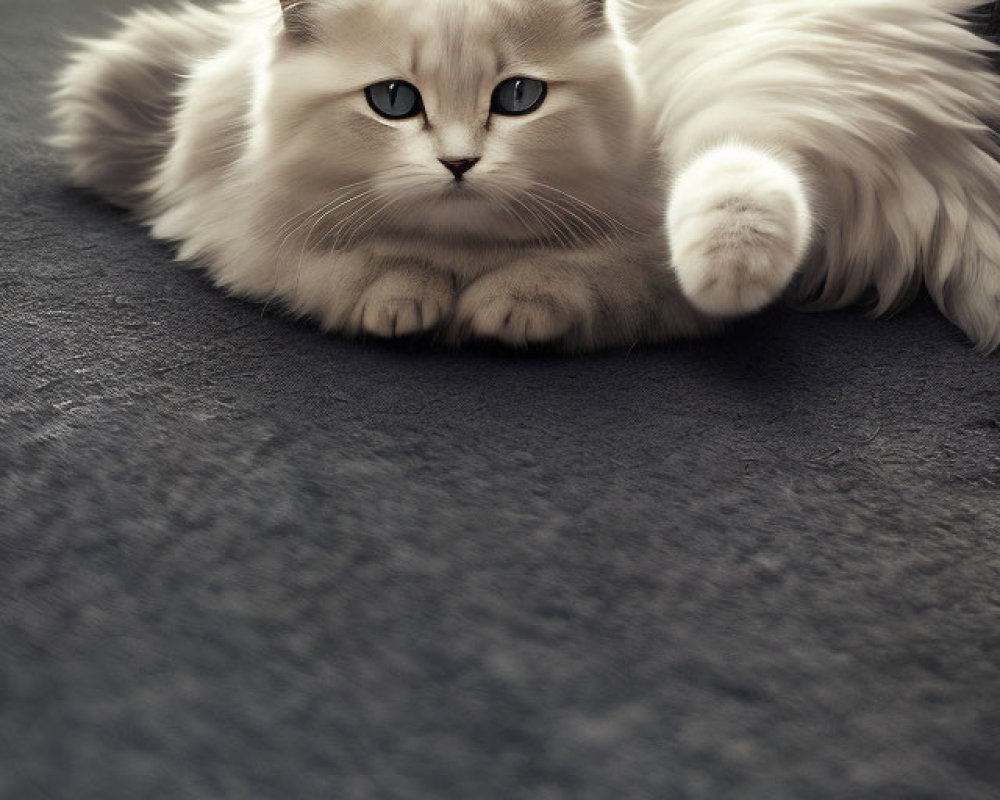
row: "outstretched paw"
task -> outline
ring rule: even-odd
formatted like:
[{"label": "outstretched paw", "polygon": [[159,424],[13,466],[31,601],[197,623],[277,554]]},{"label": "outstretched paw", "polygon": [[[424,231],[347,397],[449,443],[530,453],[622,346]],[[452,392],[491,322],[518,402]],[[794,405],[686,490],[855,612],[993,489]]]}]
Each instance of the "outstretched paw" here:
[{"label": "outstretched paw", "polygon": [[708,151],[681,173],[674,186],[668,212],[668,233],[672,249],[673,263],[681,288],[692,303],[703,312],[717,316],[735,316],[756,311],[773,301],[788,286],[808,248],[813,227],[805,190],[797,174],[778,159],[747,146],[727,145]]}]

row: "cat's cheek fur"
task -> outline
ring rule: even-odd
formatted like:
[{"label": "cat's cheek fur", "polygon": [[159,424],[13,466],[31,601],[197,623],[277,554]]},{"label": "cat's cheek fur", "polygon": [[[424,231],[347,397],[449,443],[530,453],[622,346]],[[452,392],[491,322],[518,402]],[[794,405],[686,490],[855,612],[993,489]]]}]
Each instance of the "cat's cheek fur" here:
[{"label": "cat's cheek fur", "polygon": [[774,156],[743,144],[730,144],[710,149],[681,171],[673,185],[669,198],[667,226],[672,249],[672,263],[683,292],[699,310],[715,316],[736,316],[760,310],[779,296],[790,283],[808,248],[813,226],[806,190],[796,171]]}]

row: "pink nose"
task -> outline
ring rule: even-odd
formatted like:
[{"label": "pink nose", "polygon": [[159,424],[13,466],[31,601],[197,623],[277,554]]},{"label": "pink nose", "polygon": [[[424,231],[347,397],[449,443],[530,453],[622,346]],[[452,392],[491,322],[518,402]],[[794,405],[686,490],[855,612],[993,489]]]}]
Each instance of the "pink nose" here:
[{"label": "pink nose", "polygon": [[442,164],[454,175],[456,181],[462,180],[464,174],[473,168],[479,162],[480,158],[468,158],[464,159],[439,159]]}]

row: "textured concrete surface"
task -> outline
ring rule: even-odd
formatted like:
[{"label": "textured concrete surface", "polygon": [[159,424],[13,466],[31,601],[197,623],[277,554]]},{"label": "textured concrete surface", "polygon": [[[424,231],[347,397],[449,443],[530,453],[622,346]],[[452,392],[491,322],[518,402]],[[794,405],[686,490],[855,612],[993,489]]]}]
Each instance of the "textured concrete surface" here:
[{"label": "textured concrete surface", "polygon": [[726,339],[697,345],[570,359],[435,351],[343,342],[219,294],[122,215],[66,187],[44,144],[44,84],[59,62],[61,32],[98,32],[124,0],[3,0],[0,58],[0,798],[40,798],[566,798],[994,798],[1000,773],[1000,360],[976,355],[926,301],[891,320],[874,322],[855,312],[808,316],[778,309],[742,324]]}]

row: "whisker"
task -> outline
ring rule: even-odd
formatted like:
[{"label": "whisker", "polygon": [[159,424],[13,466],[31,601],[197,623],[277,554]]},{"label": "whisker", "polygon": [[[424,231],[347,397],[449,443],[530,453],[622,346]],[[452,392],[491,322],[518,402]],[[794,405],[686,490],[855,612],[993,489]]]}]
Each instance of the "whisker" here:
[{"label": "whisker", "polygon": [[[370,189],[365,191],[357,193],[349,198],[336,204],[323,213],[321,217],[315,221],[309,231],[303,238],[296,269],[295,288],[295,292],[298,292],[299,283],[301,271],[309,241],[320,224],[331,214],[338,209],[376,193],[374,189]],[[323,243],[329,234],[324,235],[315,246],[318,247]],[[369,201],[361,207],[363,208],[375,201]],[[355,210],[351,216],[357,213]]]},{"label": "whisker", "polygon": [[[319,215],[309,232],[303,239],[296,268],[295,287],[297,292],[302,266],[309,240],[320,223],[333,212],[370,194],[372,190],[358,192],[343,200],[343,191],[330,201],[322,206],[293,228],[284,236],[274,256],[274,267],[275,275],[272,291],[276,288],[280,278],[281,264],[281,253],[288,241]],[[303,212],[298,217],[302,216],[307,212]],[[365,183],[359,181],[359,185]],[[281,227],[286,227],[287,223]]]},{"label": "whisker", "polygon": [[[538,222],[549,235],[555,238],[555,242],[563,247],[563,241],[558,231],[547,218],[541,215],[535,210],[530,207],[512,192],[504,192],[506,196],[512,201],[525,210],[534,221]],[[551,245],[553,243],[551,239],[544,235],[540,237],[542,243]],[[521,220],[525,227],[530,229],[532,226],[526,222],[515,212],[516,216]]]},{"label": "whisker", "polygon": [[610,223],[616,228],[640,236],[646,236],[646,233],[635,229],[629,226],[611,214],[596,207],[576,196],[563,190],[540,181],[533,181],[534,184],[544,189],[557,193],[578,206],[582,209],[588,211],[596,217],[605,220]]},{"label": "whisker", "polygon": [[[398,196],[389,199],[379,208],[370,214],[367,219],[355,226],[351,235],[345,243],[345,247],[350,248],[360,237],[366,230],[370,231],[374,222],[388,210],[399,204],[404,199]],[[403,209],[397,207],[396,211],[400,213]]]},{"label": "whisker", "polygon": [[[352,222],[359,214],[372,207],[383,195],[379,189],[375,198],[364,204],[343,220],[320,240],[321,245],[332,233],[337,235],[331,247],[333,250],[351,247],[375,218],[377,212],[373,212],[370,216],[360,223]],[[405,200],[408,187],[404,182],[397,181],[393,189],[394,196],[391,200],[393,204],[398,201]],[[412,188],[422,188],[423,180],[414,180]],[[409,177],[416,178],[423,177],[412,173],[408,176],[404,175],[403,178]]]},{"label": "whisker", "polygon": [[[592,225],[584,218],[565,205],[550,198],[545,198],[538,194],[536,199],[571,219],[566,220],[568,226],[575,235],[579,246],[590,241],[598,241],[602,239],[613,240],[605,231],[600,231]],[[592,234],[593,238],[586,236],[587,231]]]},{"label": "whisker", "polygon": [[351,221],[367,209],[376,204],[382,199],[381,195],[374,193],[376,195],[368,200],[341,221],[323,236],[317,244],[317,246],[321,246],[330,238],[331,234],[335,234],[335,238],[329,248],[334,251],[342,249],[342,245],[347,243],[343,235],[352,230]]},{"label": "whisker", "polygon": [[[334,212],[359,200],[370,196],[377,193],[375,189],[368,189],[355,193],[346,199],[328,206],[321,216],[316,220],[303,240],[303,248],[307,247],[310,239],[319,225]],[[321,244],[325,236],[320,239],[317,245]]]},{"label": "whisker", "polygon": [[[509,205],[510,201],[517,202],[524,209],[524,205],[511,193],[499,187],[489,187],[483,192],[493,200],[497,201],[503,211],[508,212],[529,234],[532,230],[532,225],[514,208]],[[542,237],[532,234],[532,242],[537,244]]]},{"label": "whisker", "polygon": [[[350,193],[350,190],[364,185],[370,183],[370,179],[366,179],[352,183],[337,187],[337,192],[332,199],[320,205],[320,209],[328,207],[331,203],[335,203],[340,198]],[[302,216],[310,213],[310,209],[306,209],[293,217],[281,226],[277,232],[279,234],[290,224],[296,219]]]},{"label": "whisker", "polygon": [[534,202],[533,215],[555,235],[561,247],[568,249],[573,249],[573,241],[571,237],[571,233],[565,230],[561,219],[555,216],[549,208],[542,203],[540,198],[533,193],[528,192],[524,196],[525,200],[529,200]]},{"label": "whisker", "polygon": [[306,251],[316,231],[330,215],[341,209],[362,201],[362,205],[336,224],[311,246],[320,248],[331,236],[335,236],[333,249],[339,249],[343,234],[351,229],[351,220],[378,201],[380,190],[373,185],[375,179],[406,169],[402,166],[386,168],[377,176],[357,181],[337,187],[337,193],[329,200],[313,210],[307,209],[286,220],[278,229],[278,234],[287,230],[275,253],[275,272],[274,287],[276,287],[280,277],[281,253],[288,242],[307,225],[312,224],[308,233],[303,237],[296,267],[294,284],[297,292]]}]

